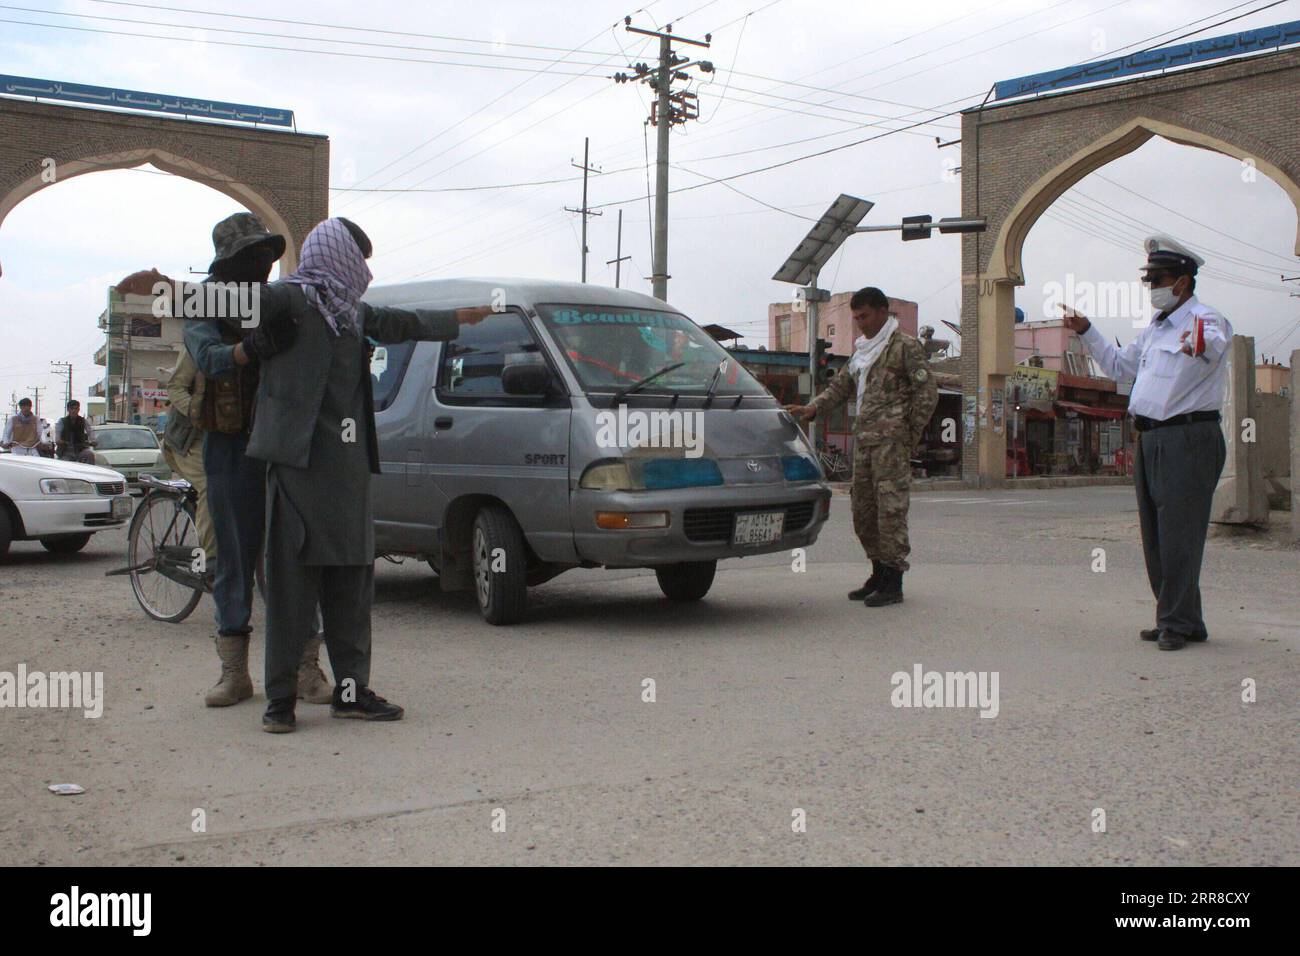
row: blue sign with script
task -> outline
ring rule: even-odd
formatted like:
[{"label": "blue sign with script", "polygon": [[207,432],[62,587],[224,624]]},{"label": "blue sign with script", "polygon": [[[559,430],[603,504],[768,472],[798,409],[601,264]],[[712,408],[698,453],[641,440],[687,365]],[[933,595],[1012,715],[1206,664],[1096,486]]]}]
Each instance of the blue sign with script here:
[{"label": "blue sign with script", "polygon": [[1240,33],[1154,49],[1133,54],[999,82],[995,84],[995,99],[1003,99],[1182,66],[1199,62],[1273,49],[1300,42],[1300,20]]},{"label": "blue sign with script", "polygon": [[192,117],[245,122],[291,128],[294,123],[294,111],[134,91],[0,74],[0,94],[59,100],[103,106],[109,106],[152,111]]}]

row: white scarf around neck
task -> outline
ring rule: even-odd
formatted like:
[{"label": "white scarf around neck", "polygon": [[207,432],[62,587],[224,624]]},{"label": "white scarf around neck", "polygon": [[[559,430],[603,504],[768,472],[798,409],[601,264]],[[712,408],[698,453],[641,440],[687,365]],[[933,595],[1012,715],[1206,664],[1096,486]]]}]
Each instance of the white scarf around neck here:
[{"label": "white scarf around neck", "polygon": [[847,370],[857,379],[857,397],[855,414],[860,410],[866,379],[874,365],[883,353],[892,335],[898,328],[897,318],[891,315],[874,337],[859,336],[855,341],[855,350],[847,365]]}]

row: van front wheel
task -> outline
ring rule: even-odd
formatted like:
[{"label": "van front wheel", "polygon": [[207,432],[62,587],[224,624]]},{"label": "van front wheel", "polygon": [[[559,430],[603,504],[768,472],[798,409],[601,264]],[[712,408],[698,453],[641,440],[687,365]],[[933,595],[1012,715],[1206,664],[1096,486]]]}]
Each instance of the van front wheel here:
[{"label": "van front wheel", "polygon": [[471,541],[475,591],[481,614],[487,622],[496,625],[517,624],[524,617],[527,599],[527,556],[522,532],[510,513],[503,506],[493,505],[482,509],[475,518]]},{"label": "van front wheel", "polygon": [[716,570],[717,561],[682,562],[667,566],[657,567],[655,571],[661,590],[668,599],[674,601],[694,601],[702,599],[709,591],[713,582]]}]

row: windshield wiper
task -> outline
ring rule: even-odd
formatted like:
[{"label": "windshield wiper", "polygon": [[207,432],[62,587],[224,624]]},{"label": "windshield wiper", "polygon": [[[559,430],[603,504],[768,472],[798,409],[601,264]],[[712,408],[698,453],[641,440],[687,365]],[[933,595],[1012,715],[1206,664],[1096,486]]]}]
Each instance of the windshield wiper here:
[{"label": "windshield wiper", "polygon": [[726,364],[725,361],[718,364],[706,390],[702,408],[710,408],[714,395],[714,389],[722,372],[723,366]]},{"label": "windshield wiper", "polygon": [[664,367],[644,378],[615,392],[611,399],[611,406],[616,405],[628,395],[641,389],[657,378],[684,366],[686,362],[679,362]]}]

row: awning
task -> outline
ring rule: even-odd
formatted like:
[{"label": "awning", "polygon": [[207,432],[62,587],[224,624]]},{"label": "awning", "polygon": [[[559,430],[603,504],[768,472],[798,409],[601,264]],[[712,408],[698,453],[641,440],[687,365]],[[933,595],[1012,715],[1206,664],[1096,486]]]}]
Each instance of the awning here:
[{"label": "awning", "polygon": [[1086,417],[1117,420],[1123,418],[1126,413],[1125,409],[1094,406],[1068,401],[1057,401],[1055,404],[1057,408]]}]

